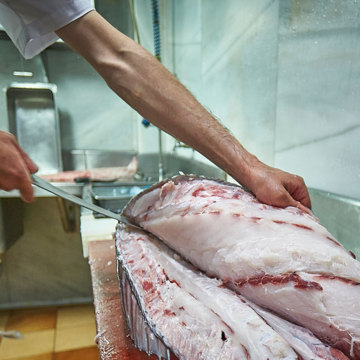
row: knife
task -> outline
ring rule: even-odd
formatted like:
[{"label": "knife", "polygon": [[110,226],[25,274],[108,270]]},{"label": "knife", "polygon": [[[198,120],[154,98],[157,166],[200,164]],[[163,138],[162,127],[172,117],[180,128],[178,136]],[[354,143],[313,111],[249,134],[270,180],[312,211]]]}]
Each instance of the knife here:
[{"label": "knife", "polygon": [[99,213],[107,217],[115,219],[125,224],[128,224],[137,227],[137,226],[130,223],[124,216],[120,215],[96,205],[83,200],[83,199],[73,195],[53,185],[41,178],[35,175],[32,175],[32,183],[37,186],[58,196],[88,209]]}]

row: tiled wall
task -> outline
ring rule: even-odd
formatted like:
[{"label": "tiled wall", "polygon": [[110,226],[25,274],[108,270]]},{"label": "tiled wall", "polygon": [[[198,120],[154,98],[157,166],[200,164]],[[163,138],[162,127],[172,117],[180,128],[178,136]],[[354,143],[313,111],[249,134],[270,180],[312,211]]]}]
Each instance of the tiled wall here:
[{"label": "tiled wall", "polygon": [[175,2],[175,71],[179,78],[198,98],[203,105],[208,109],[251,151],[264,161],[272,163],[273,159],[277,65],[278,1],[248,1],[228,0],[220,4],[217,0],[195,1],[187,1]]},{"label": "tiled wall", "polygon": [[[79,149],[116,150],[137,150],[137,139],[136,112],[110,90],[104,81],[92,68],[86,61],[65,46],[56,45],[47,49],[41,54],[30,60],[24,60],[10,40],[0,39],[0,86],[1,90],[5,88],[13,81],[26,82],[48,81],[56,84],[58,89],[57,96],[61,134],[62,150]],[[133,28],[129,10],[129,4],[127,0],[117,1],[105,1],[97,1],[97,9],[110,23],[131,37]],[[8,130],[5,92],[0,92],[0,130]],[[15,71],[30,71],[34,74],[31,78],[16,77],[11,74]]]},{"label": "tiled wall", "polygon": [[360,4],[355,1],[338,2],[321,0],[316,0],[304,2],[288,1],[280,1],[279,54],[279,66],[276,135],[276,162],[277,166],[302,175],[309,186],[360,199],[360,44],[359,40],[360,30]]},{"label": "tiled wall", "polygon": [[[161,48],[161,62],[169,71],[173,72],[173,16],[172,12],[173,6],[173,1],[159,0],[159,18],[160,26]],[[147,0],[134,0],[134,4],[135,16],[139,31],[140,41],[135,36],[135,40],[139,43],[152,54],[154,54],[153,21],[152,2]],[[157,152],[159,148],[159,135],[158,128],[154,126],[144,127],[142,123],[142,118],[139,114],[135,120],[138,139],[138,151],[141,153]],[[161,138],[163,150],[169,152],[172,150],[174,143],[174,138],[161,131]]]},{"label": "tiled wall", "polygon": [[185,0],[173,2],[174,62],[173,70],[178,77],[198,98],[204,105],[228,127],[247,149],[255,154],[264,162],[303,176],[308,186],[360,199],[360,80],[360,4],[355,1],[342,2],[323,0],[298,1],[292,0],[260,0],[250,1],[228,0],[220,3],[215,0]]},{"label": "tiled wall", "polygon": [[57,101],[59,110],[59,118],[61,130],[62,150],[78,149],[115,150],[136,150],[137,144],[135,121],[135,112],[122,100],[110,90],[102,78],[79,56],[72,52],[51,48],[45,53],[50,81],[58,85]]},{"label": "tiled wall", "polygon": [[[356,1],[310,0],[305,2],[296,0],[226,0],[221,3],[217,0],[160,0],[160,20],[162,43],[162,62],[247,148],[265,162],[303,176],[309,186],[360,199],[360,148],[359,144],[360,128],[360,40],[360,4]],[[158,133],[156,127],[144,128],[138,115],[112,93],[95,72],[73,53],[54,49],[47,51],[43,57],[24,63],[9,50],[10,42],[0,41],[0,48],[10,62],[24,68],[41,66],[43,59],[50,79],[57,84],[63,148],[130,149],[136,148],[141,152],[152,152],[158,149]],[[135,0],[135,7],[140,33],[141,44],[152,52],[153,48],[151,2],[146,0]],[[125,32],[132,28],[127,2],[99,1],[99,10]],[[3,87],[13,79],[3,76],[9,70],[4,60],[0,72],[0,82]],[[163,134],[164,150],[171,151],[175,143],[173,139]],[[37,77],[44,78],[42,71],[33,70]],[[186,149],[179,153],[191,156],[192,152]],[[1,118],[0,125],[4,129],[4,117]],[[2,97],[0,108],[6,105]]]}]

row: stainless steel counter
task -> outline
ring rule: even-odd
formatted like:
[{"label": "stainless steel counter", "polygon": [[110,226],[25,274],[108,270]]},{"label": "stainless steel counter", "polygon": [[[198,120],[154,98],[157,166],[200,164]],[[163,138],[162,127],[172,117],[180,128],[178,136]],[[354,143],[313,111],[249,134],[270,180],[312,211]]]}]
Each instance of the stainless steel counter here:
[{"label": "stainless steel counter", "polygon": [[[73,195],[78,196],[82,196],[82,194],[83,184],[67,183],[51,183],[55,186],[59,187],[63,190]],[[34,196],[37,197],[55,197],[55,195],[51,193],[39,188],[35,186],[33,186],[34,192]],[[15,198],[20,197],[20,194],[18,190],[9,191],[9,192],[2,190],[0,190],[0,198]]]}]

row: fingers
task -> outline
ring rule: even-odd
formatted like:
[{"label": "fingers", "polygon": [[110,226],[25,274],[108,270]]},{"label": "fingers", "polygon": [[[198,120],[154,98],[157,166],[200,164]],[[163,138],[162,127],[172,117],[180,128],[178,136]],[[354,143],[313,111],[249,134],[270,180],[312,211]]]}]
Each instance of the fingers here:
[{"label": "fingers", "polygon": [[30,158],[24,150],[20,147],[16,141],[15,140],[15,145],[20,153],[27,167],[27,168],[30,172],[32,174],[36,173],[38,171],[38,167]]},{"label": "fingers", "polygon": [[32,186],[31,179],[29,176],[28,179],[21,182],[19,186],[19,190],[21,195],[21,197],[25,202],[29,203],[33,201],[34,199],[33,187]]},{"label": "fingers", "polygon": [[253,170],[251,174],[249,188],[256,196],[258,200],[266,204],[284,208],[284,207],[291,206],[297,207],[310,214],[311,202],[307,188],[302,177],[288,173],[279,169],[268,166],[260,162]]},{"label": "fingers", "polygon": [[284,187],[282,192],[280,191],[279,191],[277,199],[273,200],[271,205],[283,208],[290,206],[299,208],[300,209],[310,215],[312,215],[312,213],[310,209],[302,204],[301,202],[294,199]]},{"label": "fingers", "polygon": [[300,209],[308,214],[312,214],[309,208],[311,204],[310,198],[305,184],[302,178],[297,176],[280,171],[268,173],[267,180],[257,187],[254,192],[258,200],[269,205],[284,208],[289,206],[296,207]]},{"label": "fingers", "polygon": [[303,178],[299,176],[295,175],[291,175],[285,180],[284,185],[285,189],[289,192],[290,196],[295,200],[299,202],[306,207],[310,209],[311,209],[311,200],[306,186]]},{"label": "fingers", "polygon": [[[22,173],[21,177],[19,181],[18,189],[19,189],[21,196],[21,197],[24,201],[28,203],[33,201],[34,199],[33,189],[32,184],[32,180],[29,172],[30,170],[25,158],[23,157],[21,158],[24,160],[21,165],[22,169]],[[27,159],[35,166],[37,171],[37,168],[35,164],[28,158],[24,151],[23,152],[21,148],[20,155],[21,155],[25,154]]]},{"label": "fingers", "polygon": [[18,189],[20,193],[22,199],[26,202],[32,202],[34,199],[32,183],[31,177],[27,165],[19,153],[16,165],[11,174],[12,178],[9,180],[12,182],[11,187],[14,189]]},{"label": "fingers", "polygon": [[18,189],[23,200],[27,202],[33,201],[33,191],[31,177],[30,173],[37,172],[37,167],[20,147],[17,143],[14,136],[6,132],[0,131],[0,188],[9,191],[14,189]]},{"label": "fingers", "polygon": [[310,215],[313,215],[312,211],[310,209],[299,202],[298,201],[296,207],[297,207],[305,212]]}]

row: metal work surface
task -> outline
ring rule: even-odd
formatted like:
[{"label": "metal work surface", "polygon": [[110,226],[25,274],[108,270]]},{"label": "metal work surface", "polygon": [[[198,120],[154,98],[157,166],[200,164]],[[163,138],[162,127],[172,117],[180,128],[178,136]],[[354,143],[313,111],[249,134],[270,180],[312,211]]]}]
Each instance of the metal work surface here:
[{"label": "metal work surface", "polygon": [[[82,195],[83,184],[69,183],[52,183],[52,184],[73,195],[80,196]],[[34,192],[34,196],[37,197],[53,197],[57,195],[55,195],[45,190],[39,188],[35,186],[33,186]],[[17,190],[8,191],[0,190],[0,198],[15,198],[20,197],[19,191]]]},{"label": "metal work surface", "polygon": [[91,195],[94,203],[100,206],[116,213],[120,213],[125,205],[129,202],[131,198],[149,187],[152,184],[136,183],[123,183],[119,184],[108,185],[104,184],[95,186],[96,185],[91,186]]},{"label": "metal work surface", "polygon": [[33,175],[32,178],[35,185],[65,199],[84,207],[93,211],[98,212],[108,217],[112,218],[126,222],[126,219],[118,215],[91,203],[87,202],[82,199],[72,195],[68,193],[46,181],[35,175]]}]

